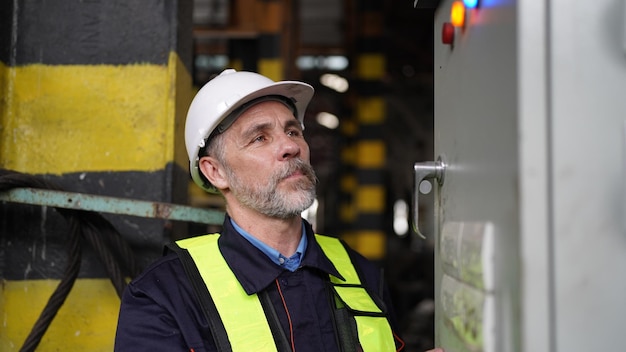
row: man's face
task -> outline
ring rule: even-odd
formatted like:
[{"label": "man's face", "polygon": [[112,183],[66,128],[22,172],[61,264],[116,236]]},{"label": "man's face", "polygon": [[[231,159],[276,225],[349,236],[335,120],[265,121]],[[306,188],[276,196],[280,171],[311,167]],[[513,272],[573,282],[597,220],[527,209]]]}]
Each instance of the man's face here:
[{"label": "man's face", "polygon": [[224,168],[230,191],[238,202],[265,215],[277,218],[286,218],[297,216],[311,205],[315,196],[315,175],[309,161],[309,148],[303,136],[302,127],[289,108],[277,101],[265,101],[255,105],[245,111],[224,134]]}]

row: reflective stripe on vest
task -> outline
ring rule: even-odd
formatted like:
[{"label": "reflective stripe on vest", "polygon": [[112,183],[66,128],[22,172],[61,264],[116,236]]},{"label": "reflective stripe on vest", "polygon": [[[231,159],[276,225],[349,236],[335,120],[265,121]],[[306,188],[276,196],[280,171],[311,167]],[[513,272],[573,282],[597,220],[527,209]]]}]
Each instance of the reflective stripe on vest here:
[{"label": "reflective stripe on vest", "polygon": [[392,329],[387,318],[362,285],[355,268],[345,248],[338,239],[326,236],[316,235],[316,240],[326,255],[332,262],[341,275],[345,278],[345,282],[330,274],[331,282],[336,293],[344,304],[354,313],[357,326],[358,338],[364,352],[396,351]]},{"label": "reflective stripe on vest", "polygon": [[217,245],[219,234],[184,239],[176,242],[182,248],[187,249],[194,261],[205,283],[214,302],[228,336],[233,351],[258,351],[277,352],[276,345],[262,307],[256,294],[248,296],[228,266]]},{"label": "reflective stripe on vest", "polygon": [[[205,283],[219,313],[233,351],[277,351],[269,324],[257,295],[247,295],[222,256],[217,244],[219,233],[185,239],[176,242],[178,246],[187,250],[193,259]],[[338,297],[355,315],[358,337],[364,352],[395,351],[394,337],[388,321],[378,306],[363,287],[347,252],[339,240],[328,236],[316,235],[317,240],[326,255],[346,280],[345,282],[331,275],[330,280]]]}]

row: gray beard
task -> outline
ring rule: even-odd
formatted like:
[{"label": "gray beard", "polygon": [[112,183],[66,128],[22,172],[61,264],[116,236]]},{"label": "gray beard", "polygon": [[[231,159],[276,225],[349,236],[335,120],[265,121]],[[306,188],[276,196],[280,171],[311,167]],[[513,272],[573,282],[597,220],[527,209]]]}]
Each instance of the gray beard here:
[{"label": "gray beard", "polygon": [[[315,198],[315,185],[317,180],[313,168],[307,163],[299,159],[292,159],[283,170],[280,170],[271,176],[269,180],[260,180],[248,183],[244,182],[233,172],[231,168],[225,165],[225,169],[230,185],[230,189],[241,204],[260,213],[272,218],[287,219],[298,216],[305,210],[310,207]],[[300,170],[306,177],[300,180],[289,189],[278,189],[278,184],[282,180],[295,172]]]}]

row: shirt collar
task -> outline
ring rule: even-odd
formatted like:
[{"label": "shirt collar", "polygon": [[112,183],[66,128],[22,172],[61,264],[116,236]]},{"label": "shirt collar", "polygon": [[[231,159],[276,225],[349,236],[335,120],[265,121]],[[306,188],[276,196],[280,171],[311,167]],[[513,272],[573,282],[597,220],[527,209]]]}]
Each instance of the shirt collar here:
[{"label": "shirt collar", "polygon": [[305,253],[308,243],[304,223],[302,224],[301,239],[295,253],[288,258],[275,249],[269,246],[244,230],[231,218],[230,220],[235,230],[251,243],[253,245],[266,255],[276,264],[293,272],[299,268],[304,253]]},{"label": "shirt collar", "polygon": [[[221,253],[247,294],[253,294],[262,290],[273,282],[286,269],[278,265],[237,231],[233,225],[228,214],[224,220],[222,232],[218,242]],[[326,256],[315,239],[312,228],[309,223],[303,220],[307,244],[301,257],[300,269],[307,268],[320,271],[326,275],[332,275],[344,279]]]}]

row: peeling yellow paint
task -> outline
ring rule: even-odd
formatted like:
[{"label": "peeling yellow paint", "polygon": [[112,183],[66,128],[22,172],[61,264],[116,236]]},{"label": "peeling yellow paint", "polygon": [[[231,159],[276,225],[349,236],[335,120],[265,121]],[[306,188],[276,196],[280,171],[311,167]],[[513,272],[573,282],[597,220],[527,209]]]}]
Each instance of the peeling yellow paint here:
[{"label": "peeling yellow paint", "polygon": [[[162,169],[167,163],[185,156],[173,146],[182,142],[182,127],[191,93],[191,77],[175,53],[171,53],[168,66],[147,64],[125,65],[85,65],[55,66],[36,64],[16,67],[0,66],[1,85],[4,91],[0,114],[0,167],[35,174],[60,174],[81,171],[152,171]],[[175,160],[183,166],[185,160]],[[181,135],[180,140],[175,139],[175,135]]]}]

